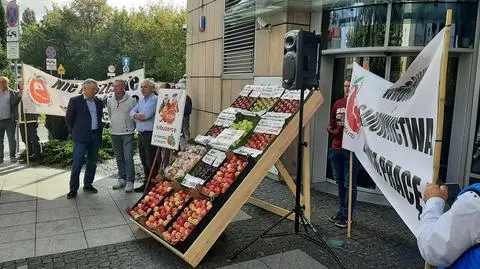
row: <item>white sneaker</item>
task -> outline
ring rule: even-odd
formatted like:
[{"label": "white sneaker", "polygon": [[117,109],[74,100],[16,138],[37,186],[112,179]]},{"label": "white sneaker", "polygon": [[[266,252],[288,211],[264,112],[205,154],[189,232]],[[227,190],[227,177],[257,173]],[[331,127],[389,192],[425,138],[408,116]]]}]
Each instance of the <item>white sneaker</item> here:
[{"label": "white sneaker", "polygon": [[125,192],[127,192],[128,193],[133,191],[134,189],[134,183],[129,181],[130,182],[126,182]]},{"label": "white sneaker", "polygon": [[118,179],[118,180],[117,184],[113,186],[114,191],[115,190],[120,189],[124,187],[125,187],[126,183],[125,180],[121,179]]}]

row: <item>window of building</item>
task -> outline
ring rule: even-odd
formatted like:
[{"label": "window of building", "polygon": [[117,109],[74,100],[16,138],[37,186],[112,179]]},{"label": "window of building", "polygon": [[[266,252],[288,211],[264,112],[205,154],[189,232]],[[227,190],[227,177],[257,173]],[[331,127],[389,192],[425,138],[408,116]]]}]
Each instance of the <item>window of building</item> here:
[{"label": "window of building", "polygon": [[323,14],[328,21],[324,25],[328,26],[323,32],[328,34],[327,49],[333,49],[359,47],[372,47],[383,46],[385,41],[385,36],[387,9],[387,4],[382,5],[353,7],[328,11]]},{"label": "window of building", "polygon": [[473,48],[474,44],[476,19],[477,7],[477,3],[471,2],[466,3],[394,3],[392,6],[389,42],[389,46],[426,46],[431,39],[444,27],[446,10],[453,9],[453,17],[450,44],[450,48]]},{"label": "window of building", "polygon": [[255,34],[255,0],[226,0],[225,3],[224,30],[224,46],[223,69],[223,74],[246,74],[254,72],[254,56]]}]

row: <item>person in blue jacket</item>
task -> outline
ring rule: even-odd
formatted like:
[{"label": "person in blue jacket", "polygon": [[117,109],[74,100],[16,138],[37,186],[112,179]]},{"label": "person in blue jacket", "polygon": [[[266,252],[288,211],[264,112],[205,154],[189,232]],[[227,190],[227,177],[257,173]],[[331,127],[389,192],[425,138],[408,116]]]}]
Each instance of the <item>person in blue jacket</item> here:
[{"label": "person in blue jacket", "polygon": [[426,203],[424,210],[421,216],[421,224],[417,238],[417,243],[421,254],[427,263],[435,266],[447,268],[480,268],[480,182],[465,188],[457,197],[450,210],[444,213],[444,209],[445,203],[448,198],[448,188],[445,186],[439,186],[435,184],[428,185],[424,195],[424,199]]}]

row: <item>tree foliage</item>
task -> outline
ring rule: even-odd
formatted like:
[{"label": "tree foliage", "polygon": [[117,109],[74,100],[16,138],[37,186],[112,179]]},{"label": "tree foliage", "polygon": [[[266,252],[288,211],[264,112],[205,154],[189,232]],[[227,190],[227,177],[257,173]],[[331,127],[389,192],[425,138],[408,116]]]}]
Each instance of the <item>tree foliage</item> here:
[{"label": "tree foliage", "polygon": [[31,9],[29,8],[27,8],[23,11],[21,23],[22,30],[24,30],[28,27],[37,23],[36,20],[35,12]]},{"label": "tree foliage", "polygon": [[21,60],[25,63],[43,69],[45,62],[44,50],[48,46],[54,46],[57,51],[57,62],[63,64],[66,70],[65,78],[72,79],[78,79],[93,78],[98,80],[105,79],[108,65],[112,64],[117,66],[117,73],[121,72],[121,56],[130,56],[132,60],[131,70],[140,69],[145,64],[145,70],[146,76],[162,81],[177,81],[185,72],[185,34],[182,28],[187,16],[184,12],[155,5],[151,5],[136,11],[131,11],[115,9],[107,5],[106,0],[72,0],[69,5],[63,6],[54,5],[46,14],[38,24],[31,24],[24,29],[21,44]]}]

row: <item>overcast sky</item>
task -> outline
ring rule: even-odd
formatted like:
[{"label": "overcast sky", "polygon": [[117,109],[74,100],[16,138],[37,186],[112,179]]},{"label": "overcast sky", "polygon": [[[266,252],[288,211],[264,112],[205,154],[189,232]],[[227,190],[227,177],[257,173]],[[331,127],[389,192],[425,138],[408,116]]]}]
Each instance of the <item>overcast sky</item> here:
[{"label": "overcast sky", "polygon": [[[120,8],[125,7],[128,9],[143,6],[149,3],[157,3],[161,2],[167,5],[172,5],[176,7],[180,7],[185,8],[186,4],[186,0],[107,0],[108,4],[114,7]],[[53,2],[65,4],[72,0],[17,0],[20,7],[20,12],[28,7],[29,8],[33,9],[37,17],[37,18],[41,18],[45,13],[45,8],[51,8]]]}]

